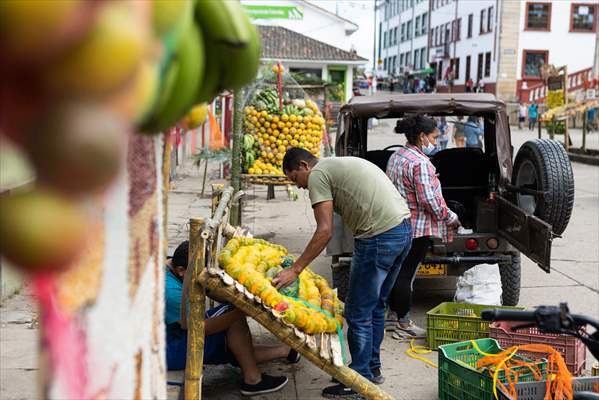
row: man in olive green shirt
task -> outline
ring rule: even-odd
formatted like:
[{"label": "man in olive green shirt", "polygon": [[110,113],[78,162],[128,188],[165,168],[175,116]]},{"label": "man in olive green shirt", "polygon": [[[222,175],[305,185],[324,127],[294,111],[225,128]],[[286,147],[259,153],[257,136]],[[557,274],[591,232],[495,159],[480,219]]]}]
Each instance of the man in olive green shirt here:
[{"label": "man in olive green shirt", "polygon": [[[333,211],[337,212],[354,234],[355,244],[348,292],[345,304],[345,315],[348,325],[348,343],[352,359],[350,367],[368,379],[379,384],[385,381],[381,373],[380,348],[384,335],[384,318],[388,297],[399,273],[401,265],[411,246],[410,212],[405,201],[383,171],[368,161],[353,157],[328,158],[320,160],[304,149],[291,147],[285,155],[283,162],[284,174],[300,188],[308,189],[317,225],[316,231],[304,251],[290,268],[279,273],[273,281],[278,288],[287,286],[296,279],[303,269],[323,251],[333,233]],[[352,397],[357,394],[349,388],[340,384],[323,389],[323,397]]]}]

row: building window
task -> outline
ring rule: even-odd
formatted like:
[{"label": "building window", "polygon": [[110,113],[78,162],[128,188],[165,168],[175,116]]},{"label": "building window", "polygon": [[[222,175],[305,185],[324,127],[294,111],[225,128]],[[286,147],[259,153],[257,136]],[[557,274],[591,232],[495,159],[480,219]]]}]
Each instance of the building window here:
[{"label": "building window", "polygon": [[458,41],[460,40],[461,32],[461,18],[458,19],[452,22],[452,40],[454,41]]},{"label": "building window", "polygon": [[480,13],[480,19],[479,30],[479,34],[482,34],[486,32],[485,28],[486,22],[486,9],[482,9]]},{"label": "building window", "polygon": [[453,79],[457,81],[458,79],[459,81],[460,64],[460,60],[459,58],[455,58],[450,60],[450,70],[452,71],[453,75]]},{"label": "building window", "polygon": [[400,66],[403,66],[404,64],[404,54],[402,54],[404,53],[400,54]]},{"label": "building window", "polygon": [[489,7],[488,9],[487,16],[487,32],[491,32],[493,29],[492,30],[493,25],[492,21],[493,17],[493,7]]},{"label": "building window", "polygon": [[428,12],[427,14],[426,12],[422,14],[421,19],[421,34],[424,35],[425,35],[428,29]]},{"label": "building window", "polygon": [[406,27],[406,33],[407,39],[411,39],[412,37],[412,21],[408,21]]},{"label": "building window", "polygon": [[395,73],[396,71],[396,66],[397,56],[393,56],[392,67],[392,72]]},{"label": "building window", "polygon": [[540,74],[539,67],[544,64],[548,63],[548,51],[544,50],[523,50],[523,66],[522,75],[523,79],[529,79],[540,78]]},{"label": "building window", "polygon": [[415,28],[414,36],[417,37],[420,35],[420,16],[417,16],[415,19],[414,30]]},{"label": "building window", "polygon": [[406,53],[406,65],[408,66],[412,66],[413,68],[413,66],[411,58],[411,52],[409,51],[407,52]]},{"label": "building window", "polygon": [[467,38],[471,38],[472,37],[473,25],[473,14],[469,14],[468,18],[467,33]]},{"label": "building window", "polygon": [[596,32],[597,4],[572,4],[571,7],[570,32]]},{"label": "building window", "polygon": [[551,23],[551,3],[530,3],[530,2],[526,4],[525,26],[527,30],[534,30],[549,31]]},{"label": "building window", "polygon": [[405,23],[402,23],[401,26],[401,42],[402,42],[406,40],[405,33]]},{"label": "building window", "polygon": [[440,60],[437,65],[437,80],[441,80],[443,76],[442,77],[443,67],[443,62],[444,61]]},{"label": "building window", "polygon": [[419,61],[420,59],[419,55],[420,55],[419,51],[421,50],[418,49],[414,50],[414,67],[417,71],[418,70],[420,69]]},{"label": "building window", "polygon": [[387,58],[384,59],[383,68],[385,70],[387,70]]},{"label": "building window", "polygon": [[387,32],[384,32],[383,47],[386,48],[387,46]]},{"label": "building window", "polygon": [[491,67],[491,52],[487,52],[485,55],[485,59],[484,74],[485,77],[490,77]]},{"label": "building window", "polygon": [[477,72],[477,78],[476,83],[478,83],[483,76],[483,69],[484,55],[483,53],[479,53],[478,55]]},{"label": "building window", "polygon": [[398,40],[397,33],[398,35],[397,28],[398,27],[394,28],[393,32],[394,44],[397,44]]}]

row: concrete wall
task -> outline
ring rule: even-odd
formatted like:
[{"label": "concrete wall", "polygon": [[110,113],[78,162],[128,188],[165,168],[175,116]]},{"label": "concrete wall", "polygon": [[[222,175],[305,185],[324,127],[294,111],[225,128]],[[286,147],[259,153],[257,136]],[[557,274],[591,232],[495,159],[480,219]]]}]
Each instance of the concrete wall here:
[{"label": "concrete wall", "polygon": [[518,52],[520,17],[522,6],[517,2],[512,2],[506,1],[500,3],[500,21],[501,21],[499,38],[498,67],[496,94],[499,99],[512,102],[517,100],[517,86],[516,81],[519,74],[518,65]]},{"label": "concrete wall", "polygon": [[[162,139],[133,134],[129,142],[126,169],[102,199],[90,200],[88,204],[98,218],[88,227],[91,238],[78,263],[69,271],[58,277],[58,303],[63,312],[74,316],[81,328],[81,336],[87,350],[74,355],[83,359],[86,371],[77,371],[80,377],[87,372],[86,398],[133,399],[166,398],[166,381],[163,297],[164,289],[163,243],[164,233],[163,224]],[[49,360],[42,378],[44,391],[40,397],[54,399],[71,397],[64,375],[57,373],[56,360]],[[42,352],[48,354],[48,341],[42,341]],[[51,338],[57,332],[51,331],[44,333]],[[66,356],[67,351],[62,351],[61,356]]]}]

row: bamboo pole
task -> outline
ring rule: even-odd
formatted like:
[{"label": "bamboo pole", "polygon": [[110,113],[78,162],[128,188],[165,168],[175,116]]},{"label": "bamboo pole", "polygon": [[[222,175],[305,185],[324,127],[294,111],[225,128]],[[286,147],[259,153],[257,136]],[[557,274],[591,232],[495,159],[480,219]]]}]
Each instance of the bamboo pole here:
[{"label": "bamboo pole", "polygon": [[232,286],[226,286],[219,277],[210,275],[204,270],[201,276],[201,280],[210,292],[225,299],[273,333],[279,340],[293,348],[315,365],[347,386],[369,399],[376,400],[391,400],[393,397],[347,366],[337,367],[329,360],[323,359],[319,354],[318,349],[311,349],[306,342],[297,336],[292,328],[283,323],[261,307],[246,298],[244,294],[238,291]]},{"label": "bamboo pole", "polygon": [[[200,280],[200,275],[204,270],[206,251],[206,241],[201,232],[205,222],[201,219],[190,219],[190,264],[185,277],[189,278],[189,304],[190,308],[189,315],[187,349],[184,392],[186,400],[197,400],[201,399],[205,327],[205,323],[204,319],[206,303],[205,289]],[[181,301],[185,302],[185,295]]]},{"label": "bamboo pole", "polygon": [[216,228],[223,222],[222,220],[226,210],[229,206],[229,203],[232,197],[233,187],[228,187],[223,190],[219,204],[214,213],[214,217],[207,222],[207,231],[213,233]]},{"label": "bamboo pole", "polygon": [[[231,180],[234,192],[237,193],[240,189],[241,159],[241,152],[242,132],[241,128],[242,122],[242,109],[243,94],[241,89],[234,91],[233,116],[233,136],[232,159]],[[241,213],[239,201],[233,204],[231,210],[231,223],[235,225],[240,225],[240,215]]]}]

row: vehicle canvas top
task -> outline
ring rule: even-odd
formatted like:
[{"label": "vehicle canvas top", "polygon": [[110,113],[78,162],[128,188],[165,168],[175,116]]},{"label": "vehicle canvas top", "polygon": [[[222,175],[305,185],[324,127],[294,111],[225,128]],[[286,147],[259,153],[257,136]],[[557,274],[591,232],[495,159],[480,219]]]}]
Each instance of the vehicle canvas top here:
[{"label": "vehicle canvas top", "polygon": [[[352,134],[351,129],[357,125],[351,123],[351,119],[386,118],[396,118],[401,117],[405,114],[428,114],[437,116],[444,115],[467,115],[474,114],[482,116],[486,114],[493,114],[496,125],[494,129],[497,159],[500,174],[499,181],[503,183],[510,183],[512,174],[512,150],[508,118],[505,109],[505,103],[496,99],[494,95],[487,93],[438,93],[434,94],[401,94],[366,96],[355,96],[346,104],[341,107],[339,115],[340,122],[337,134],[337,141],[345,131],[345,141]],[[366,130],[361,131],[366,135]]]}]

